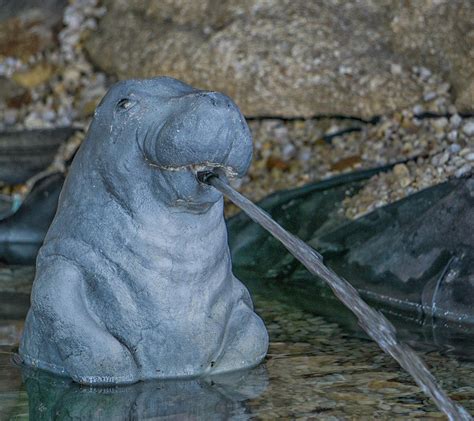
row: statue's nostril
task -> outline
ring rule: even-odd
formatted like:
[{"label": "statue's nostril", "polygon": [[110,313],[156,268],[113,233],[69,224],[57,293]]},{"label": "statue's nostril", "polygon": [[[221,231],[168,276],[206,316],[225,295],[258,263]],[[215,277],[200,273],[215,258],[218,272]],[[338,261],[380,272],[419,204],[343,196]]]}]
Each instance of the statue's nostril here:
[{"label": "statue's nostril", "polygon": [[206,96],[209,100],[213,106],[217,106],[218,103],[217,96],[214,92],[209,92],[205,94],[207,95]]}]

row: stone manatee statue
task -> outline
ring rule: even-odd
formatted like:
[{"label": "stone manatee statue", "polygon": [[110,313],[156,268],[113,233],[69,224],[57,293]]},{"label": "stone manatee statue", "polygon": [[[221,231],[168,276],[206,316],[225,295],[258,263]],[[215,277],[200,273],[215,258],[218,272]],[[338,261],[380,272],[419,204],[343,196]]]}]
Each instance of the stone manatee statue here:
[{"label": "stone manatee statue", "polygon": [[121,81],[111,88],[97,109],[87,137],[74,160],[60,196],[57,212],[37,258],[37,271],[19,353],[25,364],[72,377],[77,382],[87,384],[109,384],[132,383],[141,380],[219,374],[257,365],[266,356],[268,337],[263,321],[254,313],[248,290],[232,274],[221,193],[197,181],[196,171],[218,167],[223,173],[240,176],[247,171],[252,155],[251,135],[243,117],[235,104],[223,94],[198,90],[176,80],[164,77],[147,80]]}]

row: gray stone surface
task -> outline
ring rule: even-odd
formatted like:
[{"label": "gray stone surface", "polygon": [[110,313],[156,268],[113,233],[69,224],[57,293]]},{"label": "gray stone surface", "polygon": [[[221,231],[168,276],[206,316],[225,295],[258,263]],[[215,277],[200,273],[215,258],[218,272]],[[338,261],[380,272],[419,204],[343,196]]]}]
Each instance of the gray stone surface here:
[{"label": "gray stone surface", "polygon": [[179,78],[200,87],[218,89],[232,96],[247,116],[277,115],[290,117],[334,114],[370,117],[417,104],[428,98],[434,99],[438,93],[427,87],[427,81],[413,73],[412,66],[425,66],[437,77],[442,77],[453,85],[453,97],[461,111],[473,110],[472,94],[474,61],[472,45],[474,14],[474,6],[470,0],[401,2],[380,1],[344,2],[329,0],[314,2],[277,0],[201,1],[106,1],[107,13],[100,23],[99,30],[90,36],[87,47],[91,58],[99,67],[121,78],[164,74]]},{"label": "gray stone surface", "polygon": [[244,175],[250,163],[252,151],[251,137],[243,116],[233,102],[222,94],[197,90],[173,78],[121,81],[110,90],[97,109],[87,137],[75,158],[61,194],[57,213],[39,253],[30,309],[20,347],[20,354],[26,364],[69,376],[79,383],[98,384],[132,383],[139,380],[217,374],[257,365],[264,358],[268,345],[268,336],[262,321],[254,312],[248,290],[233,276],[220,192],[198,182],[195,175],[196,170],[207,167],[220,167],[223,172]]}]

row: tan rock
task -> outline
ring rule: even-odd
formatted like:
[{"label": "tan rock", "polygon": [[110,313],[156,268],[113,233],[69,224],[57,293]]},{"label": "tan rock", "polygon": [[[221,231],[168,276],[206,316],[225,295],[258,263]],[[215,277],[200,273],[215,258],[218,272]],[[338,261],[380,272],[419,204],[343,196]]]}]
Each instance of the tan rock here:
[{"label": "tan rock", "polygon": [[39,63],[33,67],[24,71],[15,73],[11,78],[19,85],[26,88],[33,88],[42,84],[48,81],[54,74],[55,68],[50,64],[46,63],[42,62],[44,63]]},{"label": "tan rock", "polygon": [[167,74],[204,88],[224,91],[234,98],[246,115],[311,116],[319,114],[339,114],[369,117],[412,105],[422,96],[422,86],[410,76],[410,70],[402,66],[400,71],[393,73],[392,66],[399,59],[386,49],[387,37],[385,33],[390,21],[387,11],[381,4],[356,4],[345,2],[335,5],[331,2],[316,3],[297,0],[290,2],[279,0],[271,2],[260,0],[224,1],[215,6],[213,2],[179,2],[182,6],[173,5],[170,1],[160,2],[160,9],[153,1],[113,2],[107,0],[108,14],[101,20],[99,31],[91,36],[86,46],[93,61],[103,69],[122,78],[135,77],[148,77]]},{"label": "tan rock", "polygon": [[409,176],[409,171],[408,167],[404,164],[398,164],[394,166],[393,171],[396,177],[400,178]]},{"label": "tan rock", "polygon": [[[474,69],[474,3],[468,0],[441,1],[421,0],[417,2],[391,2],[387,0],[359,2],[338,2],[327,0],[318,2],[275,0],[200,1],[104,0],[109,13],[101,21],[99,31],[92,35],[86,46],[93,61],[104,70],[121,78],[169,75],[207,89],[221,90],[232,96],[248,116],[311,116],[325,114],[349,115],[367,118],[412,106],[422,101],[429,76],[440,74],[452,84],[455,101],[461,111],[473,110]],[[415,79],[411,73],[412,66],[426,66],[425,80]],[[429,90],[434,98],[448,94],[449,84],[441,84],[435,91]]]},{"label": "tan rock", "polygon": [[67,4],[67,0],[46,0],[39,2],[11,0],[4,0],[1,5],[0,16],[0,59],[6,57],[14,57],[24,60],[55,45],[56,43],[55,35],[62,17],[62,11]]},{"label": "tan rock", "polygon": [[419,0],[411,3],[399,2],[393,2],[392,20],[390,26],[392,33],[390,37],[390,42],[395,52],[404,58],[405,63],[413,65],[422,65],[434,70],[445,76],[453,88],[456,104],[462,111],[474,111],[474,2],[467,0],[442,0],[438,1],[426,0]]}]

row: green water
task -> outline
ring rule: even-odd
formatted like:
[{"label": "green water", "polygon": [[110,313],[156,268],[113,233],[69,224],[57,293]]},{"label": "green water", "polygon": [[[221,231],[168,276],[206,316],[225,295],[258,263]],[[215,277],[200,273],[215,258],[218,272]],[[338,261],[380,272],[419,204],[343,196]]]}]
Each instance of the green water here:
[{"label": "green water", "polygon": [[[270,334],[271,343],[268,355],[263,365],[252,372],[213,382],[196,381],[141,383],[123,388],[94,389],[73,384],[66,379],[46,375],[40,372],[23,371],[11,361],[22,329],[22,320],[4,320],[0,322],[0,420],[100,419],[109,420],[164,419],[168,420],[197,419],[244,419],[271,420],[276,418],[297,419],[349,420],[354,419],[445,419],[434,406],[390,357],[382,353],[374,343],[353,337],[336,324],[288,305],[255,296],[256,309],[265,321]],[[451,397],[466,407],[470,412],[474,412],[474,363],[460,360],[448,353],[430,350],[420,353]]]}]

